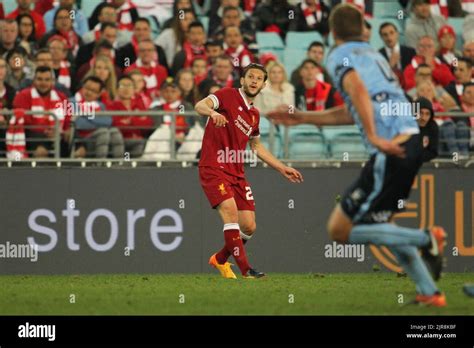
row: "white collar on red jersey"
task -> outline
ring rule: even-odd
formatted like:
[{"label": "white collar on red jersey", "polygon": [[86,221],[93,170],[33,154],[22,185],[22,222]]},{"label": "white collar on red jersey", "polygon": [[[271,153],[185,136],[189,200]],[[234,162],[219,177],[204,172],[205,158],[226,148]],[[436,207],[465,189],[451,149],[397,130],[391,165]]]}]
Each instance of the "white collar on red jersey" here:
[{"label": "white collar on red jersey", "polygon": [[238,89],[240,94],[243,99],[248,110],[253,106],[253,103],[249,104],[246,98],[246,96],[244,92],[243,93],[242,88],[240,88]]}]

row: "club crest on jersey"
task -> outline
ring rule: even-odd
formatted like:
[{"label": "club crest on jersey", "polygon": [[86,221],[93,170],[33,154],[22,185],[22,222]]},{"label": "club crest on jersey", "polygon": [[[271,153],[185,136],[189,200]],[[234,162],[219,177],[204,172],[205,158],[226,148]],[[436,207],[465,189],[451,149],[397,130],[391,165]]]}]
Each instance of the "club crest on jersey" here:
[{"label": "club crest on jersey", "polygon": [[221,195],[226,195],[227,193],[227,191],[226,191],[224,183],[221,183],[218,187],[219,192],[220,190]]},{"label": "club crest on jersey", "polygon": [[243,111],[243,109],[240,105],[238,108],[239,111]]}]

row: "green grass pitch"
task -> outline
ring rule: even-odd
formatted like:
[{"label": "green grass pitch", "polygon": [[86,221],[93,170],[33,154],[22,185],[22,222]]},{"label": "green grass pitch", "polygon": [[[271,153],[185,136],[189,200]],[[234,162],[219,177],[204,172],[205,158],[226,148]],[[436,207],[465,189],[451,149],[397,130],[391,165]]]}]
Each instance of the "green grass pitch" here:
[{"label": "green grass pitch", "polygon": [[[463,294],[462,287],[464,283],[474,282],[474,273],[457,273],[445,274],[439,284],[447,296],[448,304],[447,308],[429,308],[412,305],[406,306],[399,303],[401,294],[405,303],[414,298],[415,292],[413,283],[407,277],[400,277],[393,273],[382,272],[369,274],[269,274],[266,278],[249,280],[244,279],[226,280],[216,274],[166,275],[159,274],[141,275],[92,275],[46,276],[30,275],[0,276],[0,315],[249,315],[428,315],[474,315],[474,299]],[[75,297],[75,303],[70,303],[72,293]]]}]

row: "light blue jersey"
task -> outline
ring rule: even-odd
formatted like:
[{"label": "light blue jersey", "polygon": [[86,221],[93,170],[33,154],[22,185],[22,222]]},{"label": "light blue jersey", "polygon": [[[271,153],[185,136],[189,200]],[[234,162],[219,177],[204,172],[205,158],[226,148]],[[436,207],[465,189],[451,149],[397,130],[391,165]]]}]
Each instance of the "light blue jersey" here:
[{"label": "light blue jersey", "polygon": [[368,141],[359,116],[355,109],[349,96],[342,89],[342,79],[347,72],[354,70],[358,73],[366,88],[372,100],[374,111],[374,120],[376,128],[376,133],[380,138],[391,139],[400,134],[419,134],[419,127],[413,115],[412,105],[407,99],[388,63],[384,57],[367,43],[363,42],[348,42],[334,48],[328,58],[327,69],[337,89],[341,94],[355,122],[358,127],[371,154],[377,151]]}]

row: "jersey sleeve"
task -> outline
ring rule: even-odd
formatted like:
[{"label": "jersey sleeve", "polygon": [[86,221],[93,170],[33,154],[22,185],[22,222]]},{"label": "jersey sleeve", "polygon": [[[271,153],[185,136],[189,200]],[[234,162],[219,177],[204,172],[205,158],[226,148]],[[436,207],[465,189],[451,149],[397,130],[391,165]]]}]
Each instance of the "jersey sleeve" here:
[{"label": "jersey sleeve", "polygon": [[339,91],[343,91],[342,85],[343,79],[346,74],[354,69],[354,65],[351,56],[350,50],[340,49],[329,56],[328,60],[329,64],[328,69],[330,76],[334,82],[336,87]]},{"label": "jersey sleeve", "polygon": [[224,105],[226,104],[226,99],[229,98],[229,92],[233,89],[229,88],[222,88],[220,89],[214,93],[209,95],[208,97],[213,101],[214,105],[214,110],[220,111],[225,109]]}]

